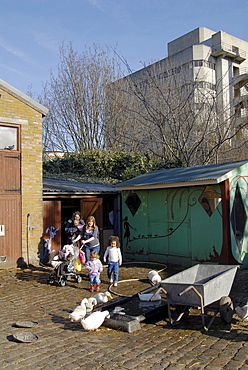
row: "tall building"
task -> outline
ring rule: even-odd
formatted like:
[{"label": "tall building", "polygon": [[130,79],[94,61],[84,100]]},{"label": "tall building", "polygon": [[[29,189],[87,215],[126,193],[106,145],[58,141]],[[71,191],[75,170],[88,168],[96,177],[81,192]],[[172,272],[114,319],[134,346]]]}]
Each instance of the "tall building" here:
[{"label": "tall building", "polygon": [[[132,74],[132,80],[136,82],[140,88],[144,89],[148,83],[149,77],[158,77],[163,81],[164,87],[168,82],[168,77],[175,74],[182,75],[181,80],[181,85],[187,85],[187,83],[198,82],[198,93],[194,95],[195,103],[199,102],[200,96],[205,96],[205,100],[208,93],[218,101],[218,109],[216,109],[216,113],[226,125],[232,124],[232,131],[235,136],[231,135],[229,129],[229,137],[228,144],[230,148],[235,147],[231,154],[226,154],[216,160],[223,161],[244,159],[248,158],[248,145],[243,143],[248,139],[247,132],[248,128],[243,125],[248,122],[248,42],[221,31],[216,32],[204,27],[200,27],[168,43],[168,57],[150,65]],[[199,93],[199,86],[202,91]]]}]

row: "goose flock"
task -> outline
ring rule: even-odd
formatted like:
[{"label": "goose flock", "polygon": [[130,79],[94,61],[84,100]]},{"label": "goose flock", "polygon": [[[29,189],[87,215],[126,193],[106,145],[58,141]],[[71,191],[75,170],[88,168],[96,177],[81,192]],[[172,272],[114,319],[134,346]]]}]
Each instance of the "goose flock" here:
[{"label": "goose flock", "polygon": [[69,318],[71,322],[80,323],[85,330],[89,331],[96,330],[100,327],[107,316],[109,316],[109,311],[96,311],[92,313],[92,311],[97,305],[108,302],[108,299],[112,299],[111,293],[107,291],[103,293],[98,293],[93,296],[89,298],[83,298],[80,304],[70,313]]}]

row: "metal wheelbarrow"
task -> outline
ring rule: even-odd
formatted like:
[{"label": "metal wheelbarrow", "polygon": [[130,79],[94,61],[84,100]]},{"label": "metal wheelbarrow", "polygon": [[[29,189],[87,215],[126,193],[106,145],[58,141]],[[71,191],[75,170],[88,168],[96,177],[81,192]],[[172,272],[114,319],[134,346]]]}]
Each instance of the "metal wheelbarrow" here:
[{"label": "metal wheelbarrow", "polygon": [[[201,310],[202,322],[203,326],[206,331],[209,329],[217,314],[219,311],[222,320],[227,323],[231,322],[233,311],[233,305],[231,300],[228,296],[230,292],[238,266],[234,265],[204,265],[198,264],[161,281],[160,283],[160,287],[153,296],[151,299],[152,301],[156,295],[162,292],[166,294],[167,298],[169,320],[173,325],[173,321],[171,315],[171,305],[178,306],[180,313],[175,321],[179,321],[187,312],[190,307],[196,307]],[[209,305],[220,300],[219,308],[212,318],[207,326],[205,325],[204,308]]]}]

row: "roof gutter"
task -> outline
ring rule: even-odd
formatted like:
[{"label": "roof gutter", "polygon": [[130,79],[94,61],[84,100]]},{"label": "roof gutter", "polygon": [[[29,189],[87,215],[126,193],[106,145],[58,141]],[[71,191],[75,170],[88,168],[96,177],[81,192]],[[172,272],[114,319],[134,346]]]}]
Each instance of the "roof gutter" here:
[{"label": "roof gutter", "polygon": [[211,179],[213,180],[196,181],[188,182],[168,183],[164,184],[160,184],[142,185],[124,186],[116,187],[120,190],[149,190],[153,189],[172,188],[178,187],[193,186],[197,186],[206,185],[217,184],[224,180],[218,181],[218,179]]}]

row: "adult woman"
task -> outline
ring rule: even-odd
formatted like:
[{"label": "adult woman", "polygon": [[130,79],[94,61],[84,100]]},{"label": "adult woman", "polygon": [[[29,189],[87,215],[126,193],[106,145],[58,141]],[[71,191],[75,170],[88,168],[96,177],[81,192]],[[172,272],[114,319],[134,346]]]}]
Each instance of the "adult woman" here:
[{"label": "adult woman", "polygon": [[84,220],[82,220],[81,212],[77,211],[72,214],[72,218],[69,220],[68,221],[65,227],[65,231],[68,235],[67,242],[67,244],[72,244],[72,239],[76,238],[81,232],[83,227],[85,224]]},{"label": "adult woman", "polygon": [[87,261],[89,260],[90,252],[95,251],[99,254],[100,249],[100,245],[98,237],[99,230],[95,220],[94,216],[89,216],[86,221],[86,223],[83,227],[81,233],[74,241],[78,241],[81,237],[82,244],[84,247],[85,254],[86,260]]},{"label": "adult woman", "polygon": [[[85,223],[82,219],[81,212],[77,211],[72,214],[72,218],[68,221],[65,228],[65,232],[68,234],[67,243],[68,244],[73,244],[74,258],[74,266],[77,270],[77,263],[79,255],[80,247],[81,247],[80,242],[76,242],[73,240],[79,236]],[[81,269],[81,264],[80,267]]]}]

